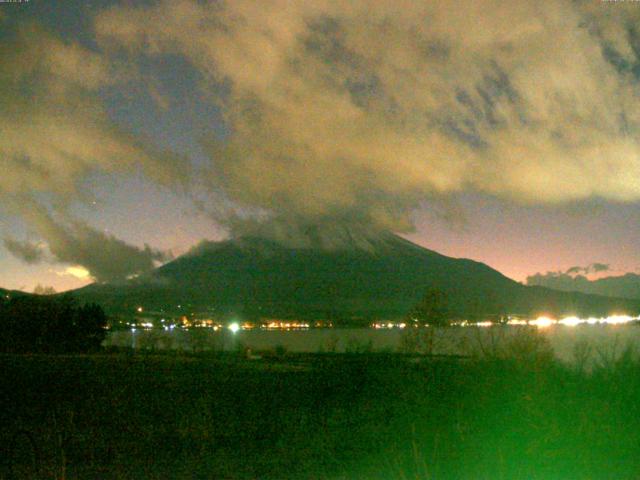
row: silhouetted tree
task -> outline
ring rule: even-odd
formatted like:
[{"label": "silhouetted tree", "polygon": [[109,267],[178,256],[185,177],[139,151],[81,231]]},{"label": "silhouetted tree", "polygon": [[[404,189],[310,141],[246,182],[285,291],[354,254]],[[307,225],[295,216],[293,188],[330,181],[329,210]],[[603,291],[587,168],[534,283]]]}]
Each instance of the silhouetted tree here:
[{"label": "silhouetted tree", "polygon": [[83,351],[98,350],[106,335],[107,316],[101,306],[94,304],[86,304],[78,308],[77,315],[77,323],[73,325],[76,334],[77,350]]},{"label": "silhouetted tree", "polygon": [[425,293],[421,300],[408,312],[408,321],[413,322],[426,323],[433,326],[439,326],[448,324],[449,310],[446,293],[441,290],[433,288],[429,288]]},{"label": "silhouetted tree", "polygon": [[85,352],[99,348],[106,334],[105,328],[107,321],[106,315],[100,306],[91,304],[80,306],[72,295],[54,296],[40,296],[23,295],[14,297],[0,304],[0,351],[19,353],[37,352],[50,353]]},{"label": "silhouetted tree", "polygon": [[51,286],[44,286],[40,284],[38,284],[34,289],[34,294],[41,295],[53,295],[57,293],[55,289]]}]

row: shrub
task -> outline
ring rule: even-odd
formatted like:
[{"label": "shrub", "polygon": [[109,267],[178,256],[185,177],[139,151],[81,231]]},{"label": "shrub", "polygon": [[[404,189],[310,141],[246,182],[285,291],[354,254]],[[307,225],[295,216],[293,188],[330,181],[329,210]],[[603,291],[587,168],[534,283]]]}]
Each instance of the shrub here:
[{"label": "shrub", "polygon": [[434,349],[435,328],[413,328],[409,327],[403,331],[400,341],[399,351],[403,353],[416,354],[422,354],[429,355],[433,353]]},{"label": "shrub", "polygon": [[471,351],[472,356],[478,357],[490,360],[503,360],[514,361],[518,364],[532,366],[551,363],[554,359],[553,350],[547,338],[542,335],[534,328],[529,327],[515,328],[500,326],[493,326],[486,332],[486,336],[481,336],[485,331],[478,331],[477,344]]}]

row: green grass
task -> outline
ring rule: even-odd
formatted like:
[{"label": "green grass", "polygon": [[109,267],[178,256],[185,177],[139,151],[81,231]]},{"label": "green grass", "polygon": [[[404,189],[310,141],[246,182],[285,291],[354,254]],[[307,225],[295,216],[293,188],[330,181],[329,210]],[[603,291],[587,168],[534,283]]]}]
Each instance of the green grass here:
[{"label": "green grass", "polygon": [[640,463],[640,363],[631,354],[622,362],[608,362],[588,373],[562,365],[546,355],[525,355],[487,355],[470,360],[429,360],[416,363],[395,354],[293,355],[251,362],[235,355],[184,355],[0,356],[0,416],[1,478],[17,478],[298,479],[638,479]]}]

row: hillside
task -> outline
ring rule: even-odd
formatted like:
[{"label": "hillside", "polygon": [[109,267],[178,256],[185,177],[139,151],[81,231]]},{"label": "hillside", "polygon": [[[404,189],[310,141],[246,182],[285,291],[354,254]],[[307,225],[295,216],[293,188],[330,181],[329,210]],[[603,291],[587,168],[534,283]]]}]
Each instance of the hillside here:
[{"label": "hillside", "polygon": [[17,296],[32,295],[28,293],[20,291],[3,289],[4,288],[0,288],[0,299],[7,299],[14,296]]}]

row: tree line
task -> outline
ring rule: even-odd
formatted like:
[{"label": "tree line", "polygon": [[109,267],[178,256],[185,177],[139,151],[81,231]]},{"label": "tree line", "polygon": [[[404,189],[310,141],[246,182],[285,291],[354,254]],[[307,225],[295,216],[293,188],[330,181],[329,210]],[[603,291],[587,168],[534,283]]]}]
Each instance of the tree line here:
[{"label": "tree line", "polygon": [[102,308],[94,303],[81,305],[71,294],[53,296],[31,295],[19,295],[4,297],[0,300],[0,352],[9,353],[80,353],[94,351],[99,348],[106,335],[107,318]]}]

